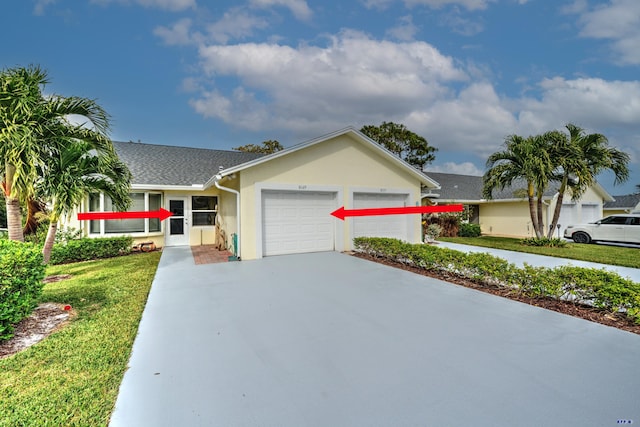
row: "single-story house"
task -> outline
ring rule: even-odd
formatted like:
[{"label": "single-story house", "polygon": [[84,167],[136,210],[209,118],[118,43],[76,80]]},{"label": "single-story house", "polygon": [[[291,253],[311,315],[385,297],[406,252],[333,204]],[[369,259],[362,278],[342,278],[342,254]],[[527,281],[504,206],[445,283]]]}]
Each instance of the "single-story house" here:
[{"label": "single-story house", "polygon": [[[131,211],[167,209],[174,214],[163,222],[157,219],[95,220],[72,224],[89,236],[132,235],[136,242],[151,241],[160,246],[216,244],[216,223],[227,237],[226,247],[236,245],[235,250],[241,258],[247,260],[273,255],[320,251],[342,251],[352,249],[353,238],[359,236],[395,237],[411,242],[421,242],[421,224],[419,215],[401,215],[370,217],[348,217],[343,221],[330,214],[342,206],[348,209],[377,207],[418,206],[421,202],[421,189],[437,190],[438,183],[353,128],[347,128],[266,156],[251,153],[128,142],[114,142],[119,158],[130,168],[133,176]],[[84,212],[103,212],[112,210],[111,201],[104,194],[92,194],[80,209]]]},{"label": "single-story house", "polygon": [[613,196],[614,201],[609,201],[605,203],[603,208],[604,216],[617,214],[640,213],[640,193],[634,194],[617,196]]},{"label": "single-story house", "polygon": [[[480,224],[483,235],[490,235],[514,237],[532,237],[534,233],[530,216],[525,184],[512,186],[501,191],[494,191],[493,198],[489,200],[482,197],[483,180],[481,176],[464,175],[444,173],[426,172],[428,176],[440,184],[441,188],[430,193],[423,193],[423,198],[428,199],[431,203],[446,204],[458,203],[470,206],[472,211],[471,223]],[[614,198],[606,192],[600,184],[596,183],[586,191],[578,201],[571,201],[571,193],[565,194],[558,223],[561,227],[553,233],[562,237],[565,226],[574,224],[594,221],[603,217],[603,208],[605,203],[613,202]],[[552,219],[558,195],[556,187],[550,187],[543,196],[543,222],[548,225]]]}]

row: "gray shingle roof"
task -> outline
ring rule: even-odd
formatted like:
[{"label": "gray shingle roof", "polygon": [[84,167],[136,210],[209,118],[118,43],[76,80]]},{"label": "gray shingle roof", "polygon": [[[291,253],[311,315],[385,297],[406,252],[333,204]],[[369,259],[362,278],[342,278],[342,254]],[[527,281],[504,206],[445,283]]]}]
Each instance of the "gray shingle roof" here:
[{"label": "gray shingle roof", "polygon": [[190,186],[194,184],[203,185],[219,171],[219,167],[229,168],[255,159],[262,156],[261,154],[222,150],[182,147],[129,142],[113,142],[114,146],[120,159],[128,166],[133,176],[133,184]]},{"label": "gray shingle roof", "polygon": [[[427,170],[426,174],[441,185],[441,189],[433,191],[441,196],[437,199],[444,200],[454,200],[477,201],[482,200],[483,176],[477,176],[429,172]],[[516,199],[523,198],[522,191],[526,189],[526,183],[522,181],[502,190],[494,190],[493,195],[493,200],[508,199]],[[545,197],[551,197],[556,193],[558,189],[556,185],[551,185],[544,194]]]},{"label": "gray shingle roof", "polygon": [[631,209],[640,203],[640,194],[633,194],[629,195],[613,196],[615,201],[610,202],[606,202],[603,207],[606,209]]}]

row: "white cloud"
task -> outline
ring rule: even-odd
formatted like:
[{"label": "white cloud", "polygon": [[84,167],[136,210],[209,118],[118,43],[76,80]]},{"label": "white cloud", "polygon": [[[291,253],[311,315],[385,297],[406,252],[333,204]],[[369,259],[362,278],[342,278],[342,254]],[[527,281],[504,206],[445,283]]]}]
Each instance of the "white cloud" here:
[{"label": "white cloud", "polygon": [[394,27],[387,30],[387,34],[392,37],[398,40],[405,41],[409,41],[414,40],[415,35],[418,31],[418,27],[413,23],[412,15],[407,15],[400,18],[398,25]]},{"label": "white cloud", "polygon": [[104,5],[116,2],[124,4],[137,4],[145,7],[162,9],[172,11],[179,11],[197,7],[196,6],[196,0],[91,0],[91,3],[102,4]]},{"label": "white cloud", "polygon": [[192,43],[193,39],[190,33],[192,21],[187,18],[183,18],[169,27],[158,26],[153,31],[154,35],[159,37],[168,45],[187,45]]},{"label": "white cloud", "polygon": [[56,0],[37,0],[35,3],[34,7],[33,12],[35,15],[43,15],[47,6],[56,2]]},{"label": "white cloud", "polygon": [[432,8],[437,9],[446,6],[460,6],[465,8],[469,10],[479,10],[486,9],[489,3],[493,3],[498,0],[403,0],[407,6],[423,5]]},{"label": "white cloud", "polygon": [[485,172],[479,168],[474,164],[470,162],[457,163],[453,162],[446,162],[442,164],[431,165],[427,167],[427,172],[442,173],[448,173],[465,175],[478,176],[482,176]]},{"label": "white cloud", "polygon": [[[261,126],[265,128],[282,127],[287,129],[305,131],[311,126],[321,133],[338,125],[376,122],[393,117],[405,117],[419,105],[427,104],[443,96],[447,89],[442,82],[461,81],[467,78],[466,74],[456,66],[451,58],[441,55],[435,48],[423,42],[396,43],[374,40],[358,32],[348,31],[330,38],[327,46],[302,45],[297,48],[273,44],[241,44],[225,46],[217,45],[201,47],[200,54],[204,70],[210,76],[232,76],[237,78],[243,91],[240,104],[237,91],[229,95],[208,93],[201,101],[212,102],[218,109],[223,96],[235,109],[233,113],[224,110],[223,114],[206,110],[208,102],[193,101],[201,114],[216,117],[239,126]],[[262,123],[249,123],[244,119],[248,106],[248,94],[252,94],[251,109],[264,111],[254,117]]]},{"label": "white cloud", "polygon": [[440,19],[440,23],[449,27],[456,33],[466,36],[472,36],[484,31],[484,24],[478,20],[474,20],[462,17],[458,9],[454,8],[454,12],[446,14]]},{"label": "white cloud", "polygon": [[[443,151],[463,154],[466,162],[474,155],[480,164],[492,153],[499,149],[508,134],[532,135],[553,129],[562,129],[569,122],[606,134],[613,144],[633,153],[640,144],[638,121],[640,114],[640,81],[608,81],[596,78],[550,78],[538,82],[530,92],[538,95],[515,98],[502,97],[487,79],[488,74],[471,64],[465,67],[423,41],[397,42],[375,39],[356,31],[345,31],[327,39],[326,45],[302,44],[294,47],[272,43],[247,43],[228,45],[202,45],[199,52],[203,75],[188,85],[196,92],[190,104],[200,114],[247,130],[288,132],[292,137],[304,139],[349,125],[359,126],[390,121],[404,124],[411,130],[426,137],[430,144]],[[474,174],[473,164],[446,164],[448,172]],[[218,77],[235,82],[233,89],[215,85]]]},{"label": "white cloud", "polygon": [[251,0],[251,4],[256,7],[265,8],[270,8],[276,6],[281,6],[289,9],[297,19],[302,20],[309,20],[312,16],[312,11],[305,0]]},{"label": "white cloud", "polygon": [[640,81],[608,81],[597,78],[584,78],[569,80],[557,77],[550,79],[545,79],[539,85],[542,91],[541,99],[523,99],[518,106],[521,125],[535,133],[551,128],[562,126],[567,122],[588,123],[590,127],[599,128],[618,126],[636,126],[640,115]]},{"label": "white cloud", "polygon": [[588,38],[610,40],[617,61],[623,64],[640,64],[640,2],[636,0],[612,0],[604,5],[600,4],[590,9],[581,1],[577,1],[566,11],[580,14],[579,23],[581,27],[580,36]]},{"label": "white cloud", "polygon": [[246,10],[239,8],[235,8],[226,12],[220,20],[212,24],[208,25],[207,30],[213,41],[224,44],[228,42],[232,39],[241,39],[252,35],[254,30],[267,28],[269,24],[265,19],[251,14]]},{"label": "white cloud", "polygon": [[491,84],[484,82],[470,84],[455,96],[443,98],[421,110],[417,110],[408,115],[404,122],[409,128],[420,134],[425,135],[432,144],[437,147],[445,145],[448,151],[471,152],[482,158],[496,151],[502,143],[505,136],[518,130],[518,123],[507,102],[499,98]]}]

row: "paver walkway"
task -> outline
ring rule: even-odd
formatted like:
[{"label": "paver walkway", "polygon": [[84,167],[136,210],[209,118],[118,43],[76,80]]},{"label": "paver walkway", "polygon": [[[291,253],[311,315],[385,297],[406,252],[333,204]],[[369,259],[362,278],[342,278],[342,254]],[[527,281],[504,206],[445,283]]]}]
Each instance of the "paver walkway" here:
[{"label": "paver walkway", "polygon": [[196,265],[216,263],[229,261],[229,257],[233,255],[231,252],[225,250],[223,251],[218,250],[214,245],[201,245],[199,246],[191,246],[191,251]]},{"label": "paver walkway", "polygon": [[112,418],[111,426],[474,426],[617,426],[620,419],[640,423],[640,336],[335,252],[272,257],[251,261],[196,265],[189,248],[164,248]]}]

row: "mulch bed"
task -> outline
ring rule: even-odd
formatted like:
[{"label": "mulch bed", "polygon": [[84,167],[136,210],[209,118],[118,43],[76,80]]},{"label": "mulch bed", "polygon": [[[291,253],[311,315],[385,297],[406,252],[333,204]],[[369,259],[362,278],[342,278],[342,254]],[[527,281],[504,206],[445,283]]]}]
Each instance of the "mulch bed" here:
[{"label": "mulch bed", "polygon": [[522,295],[511,290],[481,283],[442,272],[429,271],[418,267],[406,265],[399,262],[378,258],[359,253],[352,253],[357,257],[426,276],[469,288],[539,307],[609,326],[640,335],[640,325],[636,323],[621,313],[614,314],[607,311],[588,306],[565,301],[561,301],[549,298],[535,298]]}]

